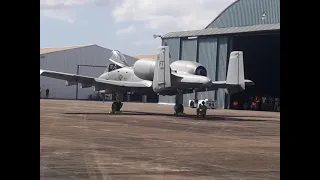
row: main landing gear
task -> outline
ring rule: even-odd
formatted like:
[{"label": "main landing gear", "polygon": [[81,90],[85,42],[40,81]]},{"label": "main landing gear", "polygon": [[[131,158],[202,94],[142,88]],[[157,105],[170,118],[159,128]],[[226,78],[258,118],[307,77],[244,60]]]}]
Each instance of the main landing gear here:
[{"label": "main landing gear", "polygon": [[113,102],[112,105],[112,112],[119,112],[121,109],[123,105],[123,103],[118,101],[117,102]]},{"label": "main landing gear", "polygon": [[175,114],[175,115],[179,115],[184,114],[184,106],[181,104],[177,104],[174,106]]},{"label": "main landing gear", "polygon": [[179,90],[175,98],[175,104],[174,109],[175,113],[173,114],[178,115],[184,114],[184,107],[182,103],[183,102],[181,90],[180,92]]}]

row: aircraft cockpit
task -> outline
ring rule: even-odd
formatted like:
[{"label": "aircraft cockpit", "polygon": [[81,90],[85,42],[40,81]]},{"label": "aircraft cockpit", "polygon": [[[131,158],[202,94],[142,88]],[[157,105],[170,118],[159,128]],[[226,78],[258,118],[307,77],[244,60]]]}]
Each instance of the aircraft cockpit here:
[{"label": "aircraft cockpit", "polygon": [[121,68],[121,67],[117,65],[112,63],[113,64],[109,64],[108,68],[104,71],[106,72],[110,72],[118,69]]},{"label": "aircraft cockpit", "polygon": [[[110,62],[115,62],[126,65],[127,67],[128,65],[125,57],[120,51],[116,50],[113,50],[111,54],[110,60],[112,61]],[[122,67],[120,67],[120,66],[114,63],[111,63],[105,71],[106,72],[104,73],[113,71]]]}]

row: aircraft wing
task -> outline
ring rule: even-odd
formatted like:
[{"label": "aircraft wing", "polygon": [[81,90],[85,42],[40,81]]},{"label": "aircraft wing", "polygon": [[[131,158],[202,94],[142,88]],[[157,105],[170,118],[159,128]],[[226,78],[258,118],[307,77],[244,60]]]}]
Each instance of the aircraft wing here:
[{"label": "aircraft wing", "polygon": [[40,68],[40,75],[43,76],[52,78],[57,79],[69,81],[73,81],[81,83],[86,83],[93,82],[95,78],[93,77],[86,76],[80,75],[71,74],[67,73],[53,71],[45,70],[41,70]]},{"label": "aircraft wing", "polygon": [[152,82],[150,81],[131,82],[125,81],[119,81],[107,80],[95,78],[95,80],[97,83],[104,84],[112,85],[116,86],[125,87],[137,87],[135,88],[142,87],[140,88],[145,87],[150,87],[152,86]]},{"label": "aircraft wing", "polygon": [[81,83],[83,87],[88,87],[97,86],[100,88],[120,87],[151,87],[152,83],[148,81],[134,82],[121,81],[107,80],[87,76],[72,74],[60,72],[45,70],[40,70],[40,75],[43,76],[67,81],[68,86],[69,85],[76,85],[77,83]]}]

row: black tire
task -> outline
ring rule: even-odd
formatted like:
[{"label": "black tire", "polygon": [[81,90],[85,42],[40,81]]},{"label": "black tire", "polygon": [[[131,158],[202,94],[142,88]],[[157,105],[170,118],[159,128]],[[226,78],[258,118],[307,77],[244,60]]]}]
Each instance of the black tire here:
[{"label": "black tire", "polygon": [[193,108],[194,108],[194,101],[191,101],[190,103],[190,107]]},{"label": "black tire", "polygon": [[178,106],[176,105],[174,105],[174,109],[175,113],[178,113]]},{"label": "black tire", "polygon": [[112,105],[112,109],[113,113],[115,111],[117,111],[117,102],[113,102]]},{"label": "black tire", "polygon": [[181,113],[184,113],[184,106],[181,104],[179,104],[179,109]]},{"label": "black tire", "polygon": [[117,111],[120,111],[123,105],[123,103],[119,102],[117,102]]},{"label": "black tire", "polygon": [[175,105],[174,108],[175,112],[178,113],[183,113],[184,112],[184,108],[182,104],[177,104],[179,105]]}]

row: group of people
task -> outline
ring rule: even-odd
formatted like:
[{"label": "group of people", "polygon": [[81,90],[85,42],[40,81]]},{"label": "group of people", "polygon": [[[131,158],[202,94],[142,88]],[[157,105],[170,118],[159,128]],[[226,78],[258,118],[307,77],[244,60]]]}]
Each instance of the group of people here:
[{"label": "group of people", "polygon": [[235,100],[233,103],[233,109],[237,109],[252,110],[256,110],[261,111],[259,110],[266,111],[280,111],[280,98],[276,97],[277,98],[269,97],[261,97],[255,96],[257,97],[252,97],[248,100],[243,102],[244,103],[239,103],[239,101]]},{"label": "group of people", "polygon": [[[50,92],[48,88],[47,88],[45,92],[45,98],[48,98],[49,96],[49,92]],[[42,88],[40,86],[40,100],[42,97]]]}]

